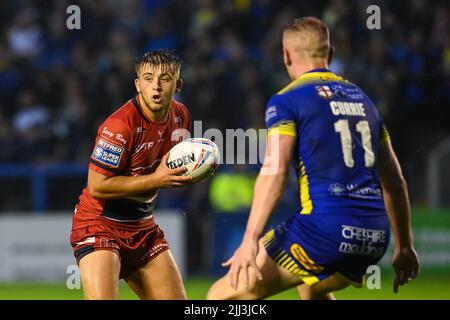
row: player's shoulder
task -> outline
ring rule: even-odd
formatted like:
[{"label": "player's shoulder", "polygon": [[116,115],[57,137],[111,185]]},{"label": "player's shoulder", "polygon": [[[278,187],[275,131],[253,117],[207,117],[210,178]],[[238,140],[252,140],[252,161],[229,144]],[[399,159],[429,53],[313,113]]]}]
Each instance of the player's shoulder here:
[{"label": "player's shoulder", "polygon": [[175,123],[190,123],[190,119],[191,119],[190,113],[187,107],[182,103],[174,99],[172,101],[171,107],[172,113],[172,117],[175,117]]},{"label": "player's shoulder", "polygon": [[303,74],[298,78],[287,85],[276,93],[276,96],[307,95],[311,93],[311,90],[315,90],[317,85],[326,85],[327,83],[334,82],[348,85],[352,85],[349,81],[345,79],[341,76],[334,73],[327,69],[316,69],[310,71]]},{"label": "player's shoulder", "polygon": [[189,114],[189,111],[185,104],[174,99],[172,101],[172,106],[177,114]]},{"label": "player's shoulder", "polygon": [[113,119],[122,120],[124,121],[132,119],[133,121],[139,114],[139,107],[137,104],[136,98],[132,98],[126,102],[111,114],[108,118],[109,119]]},{"label": "player's shoulder", "polygon": [[106,118],[100,127],[107,128],[121,129],[121,131],[131,130],[135,125],[136,127],[140,117],[138,108],[135,104],[135,97],[126,102]]}]

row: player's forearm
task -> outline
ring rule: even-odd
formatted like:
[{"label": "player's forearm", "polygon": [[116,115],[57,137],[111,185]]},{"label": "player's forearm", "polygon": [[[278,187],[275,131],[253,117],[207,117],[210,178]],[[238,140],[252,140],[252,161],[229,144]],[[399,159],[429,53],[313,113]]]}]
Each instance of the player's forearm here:
[{"label": "player's forearm", "polygon": [[406,183],[402,178],[401,181],[396,186],[384,191],[384,201],[394,233],[396,241],[396,245],[401,248],[409,247],[412,246],[411,212]]},{"label": "player's forearm", "polygon": [[146,175],[133,177],[127,176],[114,176],[103,180],[103,181],[95,183],[88,183],[89,191],[92,196],[97,199],[114,199],[140,195],[154,191],[160,187],[159,181],[153,173],[149,175]]},{"label": "player's forearm", "polygon": [[255,184],[254,193],[250,215],[245,232],[244,239],[257,240],[263,231],[272,213],[279,201],[282,195],[287,179],[287,169],[276,174],[266,175],[259,174]]}]

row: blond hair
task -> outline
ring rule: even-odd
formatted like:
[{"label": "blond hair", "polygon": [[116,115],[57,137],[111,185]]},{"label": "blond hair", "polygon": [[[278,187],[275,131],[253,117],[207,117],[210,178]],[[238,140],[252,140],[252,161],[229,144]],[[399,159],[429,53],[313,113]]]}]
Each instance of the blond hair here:
[{"label": "blond hair", "polygon": [[287,42],[291,45],[294,52],[305,58],[327,58],[330,50],[330,33],[327,27],[320,19],[313,17],[303,17],[296,19],[284,29],[283,40]]}]

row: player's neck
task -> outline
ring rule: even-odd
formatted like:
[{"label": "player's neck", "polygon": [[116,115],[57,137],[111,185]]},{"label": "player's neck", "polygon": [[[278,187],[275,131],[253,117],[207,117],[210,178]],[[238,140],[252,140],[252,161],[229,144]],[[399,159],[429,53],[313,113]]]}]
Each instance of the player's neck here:
[{"label": "player's neck", "polygon": [[294,64],[291,68],[291,76],[292,80],[296,80],[297,79],[302,75],[312,70],[319,69],[328,69],[328,63],[325,61],[316,61],[318,62],[302,63]]},{"label": "player's neck", "polygon": [[148,108],[146,108],[147,114],[148,117],[154,122],[161,122],[159,123],[166,122],[169,111],[169,107],[166,108],[158,112],[154,112]]},{"label": "player's neck", "polygon": [[139,102],[144,113],[152,122],[165,122],[167,119],[169,111],[169,107],[170,105],[157,112],[153,111],[149,106],[148,107],[144,100],[140,95],[139,98]]}]

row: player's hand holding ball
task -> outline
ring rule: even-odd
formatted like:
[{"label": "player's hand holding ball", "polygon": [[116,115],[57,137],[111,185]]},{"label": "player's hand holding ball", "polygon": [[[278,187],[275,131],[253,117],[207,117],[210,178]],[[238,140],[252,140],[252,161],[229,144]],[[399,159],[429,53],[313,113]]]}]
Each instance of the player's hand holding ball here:
[{"label": "player's hand holding ball", "polygon": [[167,159],[169,158],[170,152],[163,156],[160,164],[154,173],[154,177],[159,183],[158,187],[163,188],[180,187],[192,182],[192,177],[183,175],[187,171],[187,167],[181,167],[173,169],[169,168],[167,164]]},{"label": "player's hand holding ball", "polygon": [[213,175],[219,164],[220,160],[220,154],[218,146],[211,140],[203,138],[191,138],[183,141],[174,146],[170,151],[167,166],[171,169],[187,168],[183,175],[184,176],[191,177],[193,182],[201,181]]},{"label": "player's hand holding ball", "polygon": [[219,150],[216,144],[210,140],[201,138],[185,139],[173,147],[162,159],[160,164],[154,173],[155,177],[160,183],[160,187],[180,187],[190,183],[197,182],[205,179],[214,174],[220,160],[220,155]]}]

